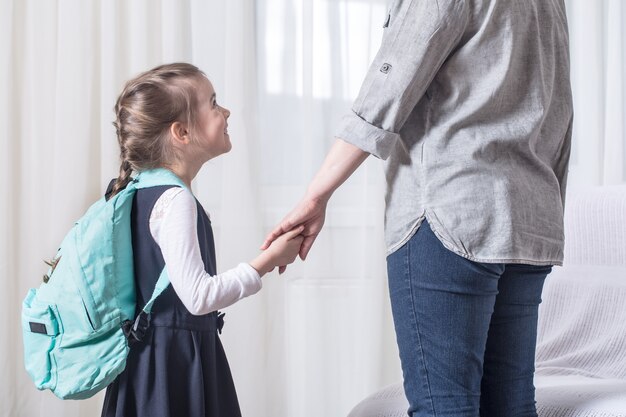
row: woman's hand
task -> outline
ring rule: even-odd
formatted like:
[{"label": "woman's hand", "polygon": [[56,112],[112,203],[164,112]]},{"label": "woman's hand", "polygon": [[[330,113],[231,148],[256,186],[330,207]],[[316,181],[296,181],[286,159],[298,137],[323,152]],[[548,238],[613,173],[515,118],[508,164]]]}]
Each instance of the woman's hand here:
[{"label": "woman's hand", "polygon": [[[267,236],[261,248],[263,250],[269,248],[272,242],[284,234],[299,226],[303,227],[301,234],[304,238],[299,251],[299,255],[302,260],[305,260],[317,236],[320,232],[323,226],[325,219],[327,200],[321,199],[317,199],[305,197]],[[279,272],[283,272],[284,268],[281,266]]]},{"label": "woman's hand", "polygon": [[280,236],[271,243],[266,250],[249,264],[262,276],[271,271],[277,266],[281,267],[293,263],[299,252],[304,238],[301,234],[304,229],[302,225]]}]

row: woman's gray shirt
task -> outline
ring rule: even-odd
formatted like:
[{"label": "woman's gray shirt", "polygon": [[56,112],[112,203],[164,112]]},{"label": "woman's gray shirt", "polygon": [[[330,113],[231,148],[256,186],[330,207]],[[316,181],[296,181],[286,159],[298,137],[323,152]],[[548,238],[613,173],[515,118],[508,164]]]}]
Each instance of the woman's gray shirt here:
[{"label": "woman's gray shirt", "polygon": [[573,115],[569,72],[568,29],[563,0],[395,0],[391,7],[381,45],[350,113],[343,118],[336,136],[384,160],[387,182],[385,229],[389,254],[399,248],[414,234],[425,217],[446,248],[474,261],[561,265],[563,257],[563,211]]}]

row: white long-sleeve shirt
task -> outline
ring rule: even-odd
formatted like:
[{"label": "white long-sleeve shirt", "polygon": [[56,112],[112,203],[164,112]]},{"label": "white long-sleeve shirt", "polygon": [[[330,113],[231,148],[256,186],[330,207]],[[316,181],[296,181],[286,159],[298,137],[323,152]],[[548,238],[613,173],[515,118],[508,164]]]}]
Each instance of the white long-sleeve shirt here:
[{"label": "white long-sleeve shirt", "polygon": [[236,267],[220,274],[213,276],[206,272],[201,255],[197,232],[197,204],[194,196],[186,189],[175,187],[165,191],[157,201],[150,216],[150,232],[161,249],[171,284],[176,293],[191,314],[202,315],[224,308],[242,299],[259,291],[262,287],[261,279],[257,271],[247,263],[241,263]]}]

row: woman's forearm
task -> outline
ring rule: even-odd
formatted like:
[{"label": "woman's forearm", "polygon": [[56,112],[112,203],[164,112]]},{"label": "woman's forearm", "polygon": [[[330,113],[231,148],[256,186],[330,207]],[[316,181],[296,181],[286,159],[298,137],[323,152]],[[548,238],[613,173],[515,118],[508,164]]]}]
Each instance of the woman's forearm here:
[{"label": "woman's forearm", "polygon": [[310,184],[307,190],[307,198],[327,202],[335,190],[349,178],[352,174],[367,158],[370,154],[351,144],[340,139],[336,139],[328,153],[322,165]]},{"label": "woman's forearm", "polygon": [[[336,139],[317,173],[311,182],[304,197],[294,209],[268,234],[260,249],[265,250],[280,236],[299,225],[303,226],[303,233],[304,239],[300,249],[300,257],[304,260],[324,224],[326,206],[333,192],[356,170],[369,154],[359,148],[340,139]],[[280,271],[284,271],[285,266],[281,266]]]}]

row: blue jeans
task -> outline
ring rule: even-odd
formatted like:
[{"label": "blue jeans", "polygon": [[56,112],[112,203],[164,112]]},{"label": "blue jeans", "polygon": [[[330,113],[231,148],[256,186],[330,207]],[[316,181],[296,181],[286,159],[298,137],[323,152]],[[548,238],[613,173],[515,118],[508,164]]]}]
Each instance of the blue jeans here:
[{"label": "blue jeans", "polygon": [[441,243],[424,220],[416,234],[403,246],[387,258],[391,304],[404,379],[404,388],[409,404],[408,416],[416,417],[537,417],[533,381],[538,307],[545,277],[551,270],[552,266],[536,266],[521,264],[479,263],[468,260],[446,249]]}]

